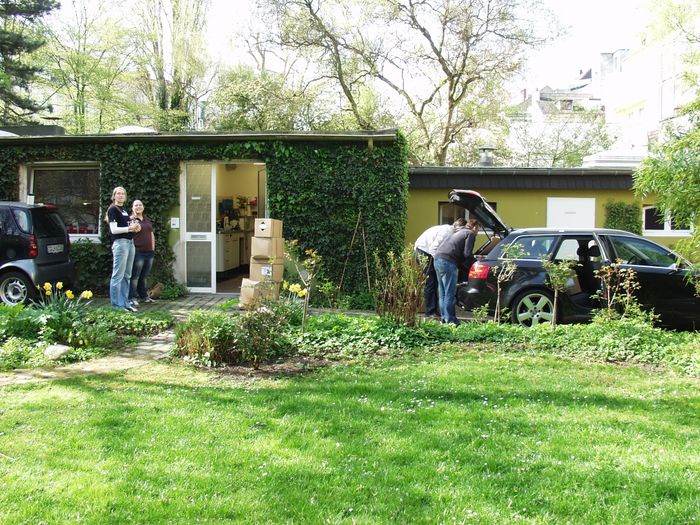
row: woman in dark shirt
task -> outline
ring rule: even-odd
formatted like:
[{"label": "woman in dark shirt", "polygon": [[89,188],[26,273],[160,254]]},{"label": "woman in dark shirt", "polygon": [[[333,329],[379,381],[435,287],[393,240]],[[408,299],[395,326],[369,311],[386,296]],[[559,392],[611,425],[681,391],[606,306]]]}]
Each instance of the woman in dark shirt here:
[{"label": "woman in dark shirt", "polygon": [[131,218],[139,223],[141,228],[139,232],[134,235],[133,240],[135,248],[135,254],[131,276],[129,300],[132,306],[138,306],[139,302],[150,303],[155,301],[148,296],[147,289],[147,278],[153,265],[155,246],[155,240],[152,223],[148,217],[143,214],[145,208],[141,200],[134,200],[132,204],[132,214]]},{"label": "woman in dark shirt", "polygon": [[112,240],[113,268],[110,283],[110,299],[112,307],[135,312],[135,308],[128,303],[128,299],[131,274],[135,252],[132,238],[135,232],[140,231],[140,224],[131,221],[128,213],[124,208],[127,197],[126,190],[122,187],[115,187],[112,194],[112,203],[106,213],[106,219],[109,225]]}]

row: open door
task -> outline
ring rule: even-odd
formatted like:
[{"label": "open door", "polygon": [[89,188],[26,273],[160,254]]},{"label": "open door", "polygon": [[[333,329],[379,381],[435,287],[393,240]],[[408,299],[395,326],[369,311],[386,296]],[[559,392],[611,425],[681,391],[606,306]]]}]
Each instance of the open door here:
[{"label": "open door", "polygon": [[215,263],[216,249],[215,243],[216,237],[216,212],[212,196],[216,194],[216,174],[215,163],[185,163],[184,177],[181,188],[185,190],[180,193],[185,197],[181,200],[181,217],[184,217],[184,226],[181,230],[181,239],[184,244],[186,285],[191,292],[216,293]]}]

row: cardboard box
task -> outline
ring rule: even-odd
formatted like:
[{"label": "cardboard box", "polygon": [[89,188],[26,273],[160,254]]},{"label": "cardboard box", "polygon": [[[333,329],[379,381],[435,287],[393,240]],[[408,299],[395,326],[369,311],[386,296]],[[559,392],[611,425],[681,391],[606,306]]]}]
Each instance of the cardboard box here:
[{"label": "cardboard box", "polygon": [[257,281],[271,280],[275,282],[280,282],[283,280],[284,268],[284,264],[278,264],[262,263],[259,261],[251,258],[250,263],[250,279]]},{"label": "cardboard box", "polygon": [[265,219],[255,219],[255,237],[263,237],[267,238],[274,237],[282,237],[283,223],[279,220],[263,218]]},{"label": "cardboard box", "polygon": [[577,275],[574,275],[568,279],[566,283],[566,292],[570,295],[576,294],[582,291],[579,280]]},{"label": "cardboard box", "polygon": [[239,302],[239,307],[244,307],[263,299],[275,299],[279,297],[280,284],[279,283],[267,281],[267,282],[256,281],[244,278],[242,281]]},{"label": "cardboard box", "polygon": [[251,258],[259,262],[272,262],[283,263],[285,250],[284,249],[284,239],[280,237],[252,237],[251,254]]}]

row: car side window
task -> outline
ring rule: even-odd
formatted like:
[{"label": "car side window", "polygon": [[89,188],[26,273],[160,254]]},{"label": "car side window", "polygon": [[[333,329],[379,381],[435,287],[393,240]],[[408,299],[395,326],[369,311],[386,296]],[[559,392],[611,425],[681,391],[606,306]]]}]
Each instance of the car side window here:
[{"label": "car side window", "polygon": [[512,243],[521,245],[523,248],[525,253],[519,258],[523,259],[531,259],[538,260],[549,253],[556,238],[555,236],[520,236]]},{"label": "car side window", "polygon": [[18,209],[13,209],[13,214],[15,218],[17,224],[21,231],[25,233],[31,233],[31,226],[29,214],[28,210]]},{"label": "car side window", "polygon": [[644,266],[671,267],[677,262],[675,255],[666,248],[660,246],[643,239],[639,239],[630,237],[624,237],[610,236],[610,241],[615,251],[617,258],[621,260],[623,264],[639,265]]},{"label": "car side window", "polygon": [[579,243],[577,239],[571,238],[563,239],[560,245],[555,254],[554,259],[560,261],[578,261],[579,257],[577,253],[579,247]]}]

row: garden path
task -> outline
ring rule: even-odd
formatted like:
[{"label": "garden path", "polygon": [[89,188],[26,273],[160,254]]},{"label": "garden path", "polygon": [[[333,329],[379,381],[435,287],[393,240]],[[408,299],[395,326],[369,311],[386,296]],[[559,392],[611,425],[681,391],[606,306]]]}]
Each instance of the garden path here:
[{"label": "garden path", "polygon": [[[174,341],[174,330],[171,329],[143,339],[135,345],[113,354],[97,359],[48,368],[24,369],[0,373],[0,386],[16,384],[64,379],[79,376],[110,373],[137,367],[152,361],[164,358],[168,355]],[[173,300],[161,300],[151,304],[145,304],[140,307],[140,312],[166,310],[171,312],[176,319],[176,323],[185,319],[189,313],[197,309],[212,309],[227,300],[236,298],[238,294],[191,294],[186,297]],[[96,298],[92,304],[96,306],[109,306],[109,298]]]}]

